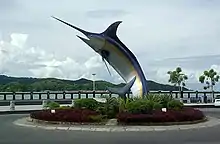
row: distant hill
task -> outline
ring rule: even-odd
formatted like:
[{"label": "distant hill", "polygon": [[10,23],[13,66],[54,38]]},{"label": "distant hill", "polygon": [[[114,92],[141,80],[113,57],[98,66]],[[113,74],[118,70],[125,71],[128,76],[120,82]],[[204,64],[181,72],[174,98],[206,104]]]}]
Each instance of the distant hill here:
[{"label": "distant hill", "polygon": [[[90,80],[83,78],[76,80],[65,80],[53,78],[41,78],[21,77],[13,77],[2,75],[0,75],[0,91],[5,91],[3,92],[10,91],[42,91],[46,90],[57,91],[62,91],[67,90],[65,91],[84,90],[92,90],[92,80]],[[173,90],[171,91],[178,90],[178,87],[157,83],[153,81],[148,81],[149,90],[152,91],[156,91],[161,90],[168,91]],[[118,84],[113,84],[109,82],[101,80],[97,81],[96,82],[96,90],[106,90],[106,86],[115,87],[121,87],[125,85],[124,83]],[[185,88],[184,88],[183,90],[189,90]]]}]

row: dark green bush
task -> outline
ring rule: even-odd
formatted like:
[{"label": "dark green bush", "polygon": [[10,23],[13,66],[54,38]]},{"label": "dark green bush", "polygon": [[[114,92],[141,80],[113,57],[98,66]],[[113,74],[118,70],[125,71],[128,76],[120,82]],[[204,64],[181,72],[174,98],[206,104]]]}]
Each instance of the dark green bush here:
[{"label": "dark green bush", "polygon": [[106,115],[106,111],[105,104],[99,104],[96,110],[96,111],[102,115]]},{"label": "dark green bush", "polygon": [[158,110],[163,108],[163,105],[159,102],[155,102],[153,106],[154,111],[155,110]]},{"label": "dark green bush", "polygon": [[171,95],[163,94],[165,95],[161,95],[160,98],[160,103],[161,103],[163,108],[167,108],[167,106],[169,102],[174,100],[172,96]]},{"label": "dark green bush", "polygon": [[158,103],[159,103],[163,106],[161,107],[167,108],[168,101],[169,102],[173,100],[173,99],[171,95],[163,94],[149,94],[145,96],[146,98],[144,99]]},{"label": "dark green bush", "polygon": [[146,98],[144,99],[151,101],[157,102],[161,102],[161,95],[157,94],[149,94],[145,96]]},{"label": "dark green bush", "polygon": [[171,100],[173,101],[169,101],[167,105],[167,108],[170,109],[179,110],[183,108],[183,103],[177,100]]},{"label": "dark green bush", "polygon": [[117,98],[113,97],[109,98],[107,98],[106,101],[105,106],[104,110],[105,108],[105,114],[109,117],[107,118],[112,118],[116,117],[117,113],[118,115],[119,109],[119,100],[118,102]]},{"label": "dark green bush", "polygon": [[97,110],[96,111],[102,115],[106,115],[106,111],[105,106],[101,105],[97,108]]},{"label": "dark green bush", "polygon": [[60,107],[60,104],[56,102],[50,101],[52,102],[48,102],[46,106],[47,108],[51,109],[55,109]]},{"label": "dark green bush", "polygon": [[84,99],[79,99],[75,100],[74,105],[75,108],[85,108],[91,110],[96,110],[98,107],[99,103],[95,100],[91,98],[88,98]]},{"label": "dark green bush", "polygon": [[107,116],[109,118],[115,118],[119,111],[119,102],[117,98],[113,97],[112,98],[108,97],[107,96],[106,101],[105,103],[99,103],[99,105],[97,109],[95,110],[98,112],[103,115]]},{"label": "dark green bush", "polygon": [[152,111],[154,107],[154,102],[149,100],[140,99],[138,100],[132,101],[127,104],[127,111],[133,113],[148,113]]},{"label": "dark green bush", "polygon": [[150,100],[146,100],[146,107],[148,112],[150,112],[154,109],[155,103],[159,103],[157,102],[155,102]]}]

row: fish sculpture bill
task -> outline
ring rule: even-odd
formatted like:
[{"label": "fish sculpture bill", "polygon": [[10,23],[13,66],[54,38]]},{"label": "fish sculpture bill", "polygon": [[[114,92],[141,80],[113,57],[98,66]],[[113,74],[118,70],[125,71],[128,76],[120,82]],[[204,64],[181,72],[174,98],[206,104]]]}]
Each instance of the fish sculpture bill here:
[{"label": "fish sculpture bill", "polygon": [[137,59],[134,55],[119,39],[116,34],[118,26],[123,21],[117,21],[110,25],[104,32],[100,33],[94,33],[86,31],[71,24],[64,21],[53,16],[51,16],[55,19],[79,31],[84,34],[87,38],[84,38],[77,35],[78,39],[79,38],[89,46],[97,53],[102,57],[103,62],[105,62],[107,68],[110,74],[111,74],[106,63],[106,62],[113,67],[116,72],[121,76],[126,83],[125,87],[119,88],[115,88],[107,87],[107,90],[113,93],[119,94],[119,96],[123,96],[131,90],[133,96],[136,97],[142,97],[146,95],[148,91],[147,81],[139,63]]}]

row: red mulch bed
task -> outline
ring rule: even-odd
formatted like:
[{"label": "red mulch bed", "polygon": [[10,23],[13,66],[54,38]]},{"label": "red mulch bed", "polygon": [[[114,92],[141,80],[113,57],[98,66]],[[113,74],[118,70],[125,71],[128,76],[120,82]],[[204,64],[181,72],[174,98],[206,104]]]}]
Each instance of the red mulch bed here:
[{"label": "red mulch bed", "polygon": [[55,113],[51,113],[51,110],[45,110],[34,112],[33,111],[30,115],[31,118],[41,120],[48,121],[65,122],[75,122],[79,123],[86,122],[93,122],[93,119],[91,119],[91,116],[99,116],[99,114],[95,111],[90,110],[86,109],[56,109],[56,111]]},{"label": "red mulch bed", "polygon": [[199,110],[193,108],[185,107],[183,109],[178,111],[176,110],[169,110],[166,112],[159,111],[155,111],[151,114],[134,114],[126,112],[120,113],[118,114],[117,118],[118,122],[123,124],[127,124],[132,123],[130,124],[137,123],[158,123],[175,122],[179,122],[194,121],[201,120],[205,118],[204,113]]}]

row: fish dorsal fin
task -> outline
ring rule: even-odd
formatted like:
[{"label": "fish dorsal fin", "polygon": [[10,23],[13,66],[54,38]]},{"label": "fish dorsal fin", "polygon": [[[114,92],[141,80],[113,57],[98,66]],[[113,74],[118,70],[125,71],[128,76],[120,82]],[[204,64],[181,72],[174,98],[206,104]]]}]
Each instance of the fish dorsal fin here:
[{"label": "fish dorsal fin", "polygon": [[122,21],[117,21],[115,22],[108,27],[103,33],[105,35],[111,38],[116,39],[117,39],[116,33],[117,31],[117,29],[120,23],[122,23]]}]

